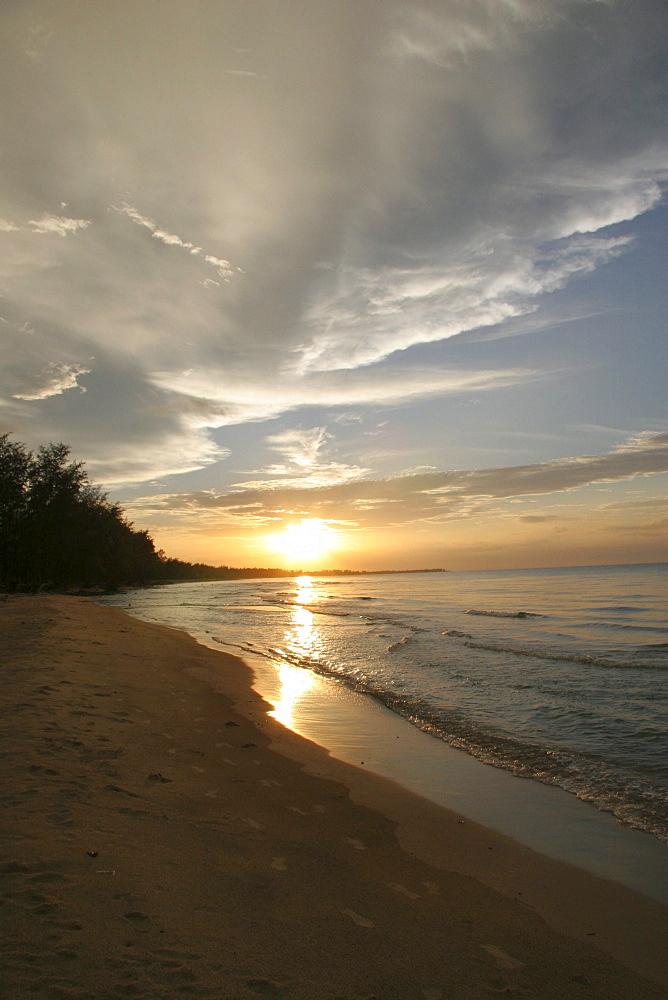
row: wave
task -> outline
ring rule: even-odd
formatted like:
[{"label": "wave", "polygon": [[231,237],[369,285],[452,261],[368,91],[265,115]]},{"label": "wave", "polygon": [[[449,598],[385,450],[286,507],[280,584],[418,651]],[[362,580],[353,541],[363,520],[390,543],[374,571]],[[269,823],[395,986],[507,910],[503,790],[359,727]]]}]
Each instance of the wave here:
[{"label": "wave", "polygon": [[323,615],[339,617],[349,617],[352,612],[343,611],[327,610],[323,609],[318,605],[309,604],[295,601],[284,600],[262,597],[264,603],[276,604],[287,607],[298,608],[310,611],[309,612]]},{"label": "wave", "polygon": [[485,642],[475,640],[464,633],[460,633],[455,630],[443,630],[442,635],[461,639],[461,645],[471,648],[545,660],[571,662],[608,668],[668,669],[666,664],[657,663],[635,660],[618,660],[610,658],[582,653],[565,653],[542,650],[531,650],[509,644]]},{"label": "wave", "polygon": [[585,622],[573,623],[570,627],[574,629],[580,629],[584,628],[591,629],[609,629],[623,631],[649,632],[661,634],[668,634],[668,627],[651,625],[610,622],[602,621]]},{"label": "wave", "polygon": [[[247,643],[242,645],[217,639],[223,644],[269,659],[277,659],[331,678],[361,693],[370,695],[426,733],[486,763],[509,771],[515,775],[558,786],[603,811],[609,811],[624,825],[648,832],[668,843],[668,813],[664,789],[654,781],[629,773],[626,778],[614,775],[603,760],[561,747],[552,747],[491,730],[456,710],[438,708],[419,696],[380,685],[376,676],[353,676],[341,666],[300,656],[282,647],[259,648]],[[620,780],[624,788],[624,796],[620,795]]]},{"label": "wave", "polygon": [[463,612],[465,614],[480,616],[508,618],[522,619],[531,618],[542,618],[547,617],[537,613],[522,611],[503,611],[487,610],[469,609]]},{"label": "wave", "polygon": [[633,613],[638,613],[645,612],[652,609],[637,606],[617,605],[612,605],[608,606],[600,606],[587,608],[584,610],[600,613],[606,612]]}]

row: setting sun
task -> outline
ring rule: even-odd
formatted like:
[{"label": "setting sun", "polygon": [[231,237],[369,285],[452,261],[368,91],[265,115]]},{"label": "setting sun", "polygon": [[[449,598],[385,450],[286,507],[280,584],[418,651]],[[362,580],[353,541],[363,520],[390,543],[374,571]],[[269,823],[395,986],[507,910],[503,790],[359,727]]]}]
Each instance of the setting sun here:
[{"label": "setting sun", "polygon": [[288,525],[284,531],[271,539],[273,551],[281,553],[292,562],[308,561],[317,560],[324,556],[337,547],[337,531],[326,522],[319,518],[303,518],[299,522]]}]

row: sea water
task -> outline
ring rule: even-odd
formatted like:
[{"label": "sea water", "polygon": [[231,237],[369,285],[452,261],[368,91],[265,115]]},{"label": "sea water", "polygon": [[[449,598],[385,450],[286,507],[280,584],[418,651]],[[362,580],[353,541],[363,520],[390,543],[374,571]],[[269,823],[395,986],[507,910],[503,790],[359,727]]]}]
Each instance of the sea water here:
[{"label": "sea water", "polygon": [[285,578],[178,584],[131,591],[103,599],[139,617],[185,630],[212,646],[270,661],[276,666],[335,678],[337,682],[374,697],[424,732],[498,768],[556,786],[613,814],[622,825],[648,832],[668,843],[668,563],[651,565],[474,572],[444,572]]}]

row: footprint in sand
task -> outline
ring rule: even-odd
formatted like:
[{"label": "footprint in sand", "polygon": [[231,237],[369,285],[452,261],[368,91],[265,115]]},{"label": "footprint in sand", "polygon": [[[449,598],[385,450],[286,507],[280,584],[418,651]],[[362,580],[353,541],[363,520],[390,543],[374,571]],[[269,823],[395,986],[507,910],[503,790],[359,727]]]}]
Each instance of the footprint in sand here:
[{"label": "footprint in sand", "polygon": [[242,821],[248,825],[252,830],[260,832],[265,830],[267,828],[261,823],[256,821],[251,818],[244,817],[240,817]]},{"label": "footprint in sand", "polygon": [[362,851],[367,849],[366,845],[361,841],[357,839],[353,838],[345,838],[345,842],[350,846],[357,850]]},{"label": "footprint in sand", "polygon": [[282,871],[286,871],[287,869],[286,859],[283,857],[274,857],[271,862],[270,867],[275,870]]},{"label": "footprint in sand", "polygon": [[503,969],[516,969],[524,967],[525,963],[515,959],[498,946],[491,944],[483,944],[480,947],[495,959],[497,967]]},{"label": "footprint in sand", "polygon": [[402,895],[411,900],[416,900],[421,898],[420,894],[411,891],[404,886],[398,883],[388,883],[389,887],[394,891]]},{"label": "footprint in sand", "polygon": [[368,928],[374,928],[375,924],[367,918],[358,914],[351,909],[343,909],[341,912],[352,920],[357,926]]}]

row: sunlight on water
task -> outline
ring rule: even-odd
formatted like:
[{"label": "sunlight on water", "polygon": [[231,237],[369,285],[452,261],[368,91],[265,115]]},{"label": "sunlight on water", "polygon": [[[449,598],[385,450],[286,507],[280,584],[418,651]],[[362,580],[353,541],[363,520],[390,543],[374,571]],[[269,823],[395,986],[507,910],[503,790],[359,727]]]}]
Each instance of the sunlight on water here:
[{"label": "sunlight on water", "polygon": [[[273,711],[268,713],[287,727],[292,727],[294,710],[299,702],[312,688],[315,682],[315,675],[306,669],[286,664],[277,665],[280,687],[278,698]],[[288,651],[301,659],[313,659],[321,646],[321,640],[318,629],[314,624],[314,614],[305,607],[297,607],[292,611],[289,625],[284,634],[284,640]],[[298,588],[296,597],[299,602],[306,602],[313,599],[313,581],[308,577],[301,577],[296,581]]]},{"label": "sunlight on water", "polygon": [[294,613],[290,628],[285,632],[285,640],[290,650],[300,656],[312,656],[318,644],[318,633],[313,624],[314,614],[305,608],[299,608]]},{"label": "sunlight on water", "polygon": [[296,578],[294,582],[297,586],[296,597],[296,601],[300,603],[307,603],[313,600],[315,596],[314,586],[314,582],[312,578],[308,576],[302,576]]}]

